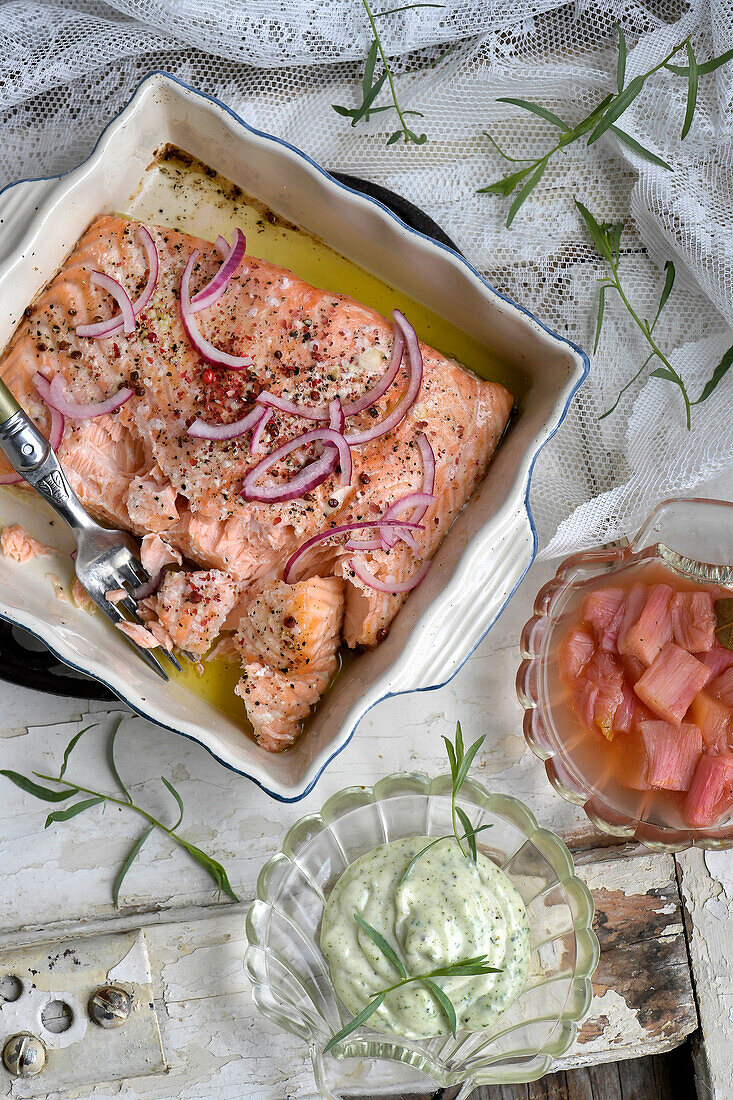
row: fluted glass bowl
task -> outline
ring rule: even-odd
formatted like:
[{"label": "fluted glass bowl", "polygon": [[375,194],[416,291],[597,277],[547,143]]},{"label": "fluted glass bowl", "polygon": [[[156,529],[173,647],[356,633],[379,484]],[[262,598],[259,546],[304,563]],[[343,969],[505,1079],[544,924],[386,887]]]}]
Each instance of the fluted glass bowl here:
[{"label": "fluted glass bowl", "polygon": [[304,817],[289,830],[281,851],[265,865],[258,879],[257,897],[248,914],[246,966],[257,1007],[265,1016],[302,1039],[310,1048],[319,1095],[327,1100],[353,1096],[389,1096],[437,1083],[463,1099],[481,1083],[525,1082],[539,1078],[570,1045],[592,999],[591,977],[599,957],[598,941],[592,929],[593,900],[586,886],[576,877],[568,848],[554,833],[540,828],[528,808],[512,797],[490,793],[479,783],[467,778],[458,800],[476,825],[491,824],[492,828],[480,834],[478,847],[507,873],[525,901],[530,924],[532,953],[530,970],[523,992],[490,1029],[417,1041],[387,1037],[364,1024],[324,1056],[323,1048],[351,1017],[335,996],[326,961],[319,947],[320,922],[326,897],[345,868],[362,855],[387,841],[418,835],[438,836],[451,833],[451,778],[400,773],[382,779],[373,787],[349,787],[329,798],[319,813]]},{"label": "fluted glass bowl", "polygon": [[621,581],[623,572],[642,563],[661,563],[687,580],[733,587],[733,502],[701,499],[673,500],[661,502],[628,544],[621,548],[596,550],[577,554],[563,561],[553,579],[541,589],[535,601],[533,617],[523,629],[521,645],[523,659],[517,678],[518,697],[525,708],[524,733],[530,748],[544,763],[547,776],[558,793],[568,801],[582,806],[590,819],[603,831],[618,837],[635,838],[654,850],[677,851],[694,846],[709,849],[733,847],[733,813],[712,827],[693,827],[684,823],[671,805],[666,813],[659,802],[642,803],[634,812],[633,799],[611,786],[602,789],[585,773],[577,751],[574,755],[567,709],[559,699],[557,645],[574,618],[573,610],[588,588],[594,586],[602,576]]}]

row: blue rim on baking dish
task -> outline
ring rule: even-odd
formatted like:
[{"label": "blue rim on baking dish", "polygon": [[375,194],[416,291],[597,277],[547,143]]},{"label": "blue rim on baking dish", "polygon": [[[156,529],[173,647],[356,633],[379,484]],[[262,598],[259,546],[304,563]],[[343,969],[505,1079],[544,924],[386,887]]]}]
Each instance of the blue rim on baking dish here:
[{"label": "blue rim on baking dish", "polygon": [[[517,551],[513,569],[500,562],[505,574],[497,579],[497,591],[488,593],[483,615],[453,654],[425,661],[419,670],[419,630],[414,630],[392,664],[364,691],[363,698],[326,742],[322,739],[311,762],[292,784],[274,781],[256,761],[240,766],[199,736],[166,720],[160,706],[143,699],[149,710],[127,695],[124,683],[112,682],[97,666],[92,672],[68,651],[69,642],[48,640],[41,625],[19,620],[20,609],[0,609],[0,617],[33,633],[64,663],[101,681],[144,717],[202,744],[224,765],[256,782],[268,795],[285,802],[299,801],[312,789],[330,762],[350,741],[359,721],[376,702],[413,690],[431,690],[445,685],[460,669],[501,613],[536,554],[537,535],[528,500],[532,473],[540,450],[563,422],[575,392],[588,373],[589,359],[575,344],[553,332],[529,311],[491,287],[465,259],[443,244],[410,227],[380,202],[338,181],[305,154],[287,142],[250,126],[220,100],[197,91],[171,75],[156,71],[141,81],[127,105],[104,129],[88,159],[70,173],[13,183],[0,192],[3,196],[10,188],[41,181],[51,183],[76,175],[67,191],[73,198],[110,150],[102,147],[106,135],[125,138],[124,128],[155,109],[176,106],[208,120],[230,135],[237,128],[244,148],[260,150],[264,159],[276,160],[319,192],[318,198],[343,195],[343,209],[384,231],[387,236],[400,241],[406,251],[433,257],[435,268],[450,273],[474,296],[480,294],[482,303],[507,332],[518,329],[538,356],[541,348],[562,366],[563,378],[545,395],[549,404],[533,411],[531,420],[515,432],[517,445],[501,466],[507,493],[501,497],[497,483],[492,488],[490,520],[477,530],[462,529],[461,536],[468,535],[443,589],[436,589],[432,603],[423,607],[419,625],[425,633],[431,607],[437,617],[439,602],[444,610],[458,591],[456,572],[481,561],[479,534],[489,532],[499,547]],[[57,187],[48,189],[47,208],[69,197]],[[407,671],[413,675],[413,683],[398,681]],[[31,235],[33,223],[24,230],[23,240]],[[523,450],[517,450],[528,432]],[[507,465],[516,456],[516,468]],[[414,683],[416,660],[419,674]],[[541,378],[538,367],[535,383]]]}]

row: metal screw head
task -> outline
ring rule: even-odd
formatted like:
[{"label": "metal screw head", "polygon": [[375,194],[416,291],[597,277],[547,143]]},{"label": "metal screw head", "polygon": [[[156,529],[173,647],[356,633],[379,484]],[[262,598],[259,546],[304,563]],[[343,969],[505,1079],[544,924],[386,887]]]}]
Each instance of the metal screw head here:
[{"label": "metal screw head", "polygon": [[46,1048],[41,1039],[30,1033],[24,1032],[10,1037],[5,1043],[2,1056],[4,1064],[10,1073],[18,1077],[31,1077],[40,1073],[46,1063]]},{"label": "metal screw head", "polygon": [[88,1003],[88,1009],[91,1019],[100,1026],[107,1029],[122,1026],[129,1018],[132,1012],[133,998],[122,986],[107,985],[99,988],[92,994]]}]

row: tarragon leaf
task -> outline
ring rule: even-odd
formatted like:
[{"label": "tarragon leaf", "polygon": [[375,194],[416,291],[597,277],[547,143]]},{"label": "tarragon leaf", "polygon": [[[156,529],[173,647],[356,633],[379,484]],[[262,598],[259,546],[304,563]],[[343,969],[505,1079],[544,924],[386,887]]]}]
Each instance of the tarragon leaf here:
[{"label": "tarragon leaf", "polygon": [[456,812],[464,828],[464,836],[469,846],[474,863],[477,861],[477,852],[475,836],[475,831],[472,824],[465,811],[460,807],[456,807]]},{"label": "tarragon leaf", "polygon": [[534,164],[535,158],[529,157],[514,157],[506,153],[499,145],[489,131],[482,131],[483,135],[488,138],[491,143],[498,153],[506,160],[513,163],[525,163],[530,161]]},{"label": "tarragon leaf", "polygon": [[69,759],[72,751],[82,736],[90,729],[95,728],[96,722],[85,727],[72,737],[64,751],[62,765],[59,774],[59,779],[62,779],[67,769]]},{"label": "tarragon leaf", "polygon": [[365,63],[365,68],[362,83],[363,97],[366,98],[372,85],[374,72],[378,55],[378,44],[376,40],[373,40]]},{"label": "tarragon leaf", "polygon": [[664,264],[665,278],[665,282],[660,299],[654,321],[651,327],[652,331],[668,299],[673,288],[676,274],[674,265],[672,261],[668,260]]},{"label": "tarragon leaf", "polygon": [[117,875],[113,887],[113,901],[115,908],[119,908],[119,895],[124,880],[130,868],[140,851],[143,845],[155,827],[151,824],[138,838],[133,845]]},{"label": "tarragon leaf", "polygon": [[605,308],[605,292],[608,285],[603,285],[600,289],[598,303],[596,325],[593,350],[595,355],[597,350],[602,328]]},{"label": "tarragon leaf", "polygon": [[[456,774],[455,783],[455,789],[457,793],[466,777],[475,756],[479,749],[486,739],[484,735],[472,744],[462,757]],[[469,828],[471,827],[469,821]]]},{"label": "tarragon leaf", "polygon": [[424,978],[423,983],[429,990],[438,1002],[448,1019],[452,1035],[455,1037],[457,1029],[457,1020],[455,1008],[447,995],[441,987],[433,980],[429,978]]},{"label": "tarragon leaf", "polygon": [[61,802],[78,792],[77,787],[70,787],[64,791],[57,791],[44,787],[25,776],[12,770],[0,770],[0,774],[5,776],[21,789],[39,799],[50,802]]},{"label": "tarragon leaf", "polygon": [[649,150],[630,135],[613,124],[609,129],[621,142],[648,161],[667,170],[672,171],[672,166],[662,158]]},{"label": "tarragon leaf", "polygon": [[[733,48],[722,54],[696,66],[698,75],[706,75],[716,70],[733,59]],[[681,76],[688,76],[689,70],[689,66],[679,66],[668,63],[664,66],[670,71]]]},{"label": "tarragon leaf", "polygon": [[386,992],[379,992],[367,1005],[364,1009],[331,1038],[324,1048],[324,1053],[326,1053],[355,1030],[369,1019],[377,1010],[383,1002],[386,996]]},{"label": "tarragon leaf", "polygon": [[417,852],[408,863],[402,875],[398,881],[397,886],[401,886],[417,862],[426,852],[439,843],[444,840],[449,839],[448,834],[434,839]]},{"label": "tarragon leaf", "polygon": [[597,120],[613,99],[613,95],[609,93],[593,110],[590,114],[570,131],[560,138],[559,145],[562,147],[573,142],[593,128],[596,124]]},{"label": "tarragon leaf", "polygon": [[201,866],[205,868],[214,880],[220,893],[224,893],[234,901],[240,900],[231,887],[224,867],[216,860],[194,845],[178,837],[178,842]]},{"label": "tarragon leaf", "polygon": [[547,108],[539,104],[524,99],[512,97],[501,97],[496,101],[517,106],[530,112],[544,119],[565,132],[570,132],[570,127],[556,114]]},{"label": "tarragon leaf", "polygon": [[402,134],[402,130],[397,130],[391,134],[386,143],[387,146],[391,145],[398,141]]},{"label": "tarragon leaf", "polygon": [[182,799],[180,795],[168,780],[163,777],[160,778],[162,782],[175,799],[179,809],[179,817],[175,824],[171,827],[170,831],[175,832],[183,820],[184,812],[184,808]]},{"label": "tarragon leaf", "polygon": [[408,977],[407,972],[401,960],[395,951],[385,938],[372,926],[362,918],[360,914],[355,913],[354,918],[358,925],[369,937],[376,945],[382,953],[392,964],[403,979]]},{"label": "tarragon leaf", "polygon": [[603,114],[588,140],[588,145],[594,144],[627,109],[642,90],[648,74],[640,74],[632,79],[625,89],[616,96]]},{"label": "tarragon leaf", "polygon": [[115,740],[122,722],[122,716],[117,721],[112,730],[108,741],[107,750],[108,763],[114,777],[129,803],[132,804],[133,800],[131,795],[121,777],[116,766],[115,755]]},{"label": "tarragon leaf", "polygon": [[617,89],[619,93],[623,90],[625,78],[627,51],[627,47],[624,33],[620,24],[618,24],[618,37],[619,41],[618,46],[617,73]]},{"label": "tarragon leaf", "polygon": [[353,116],[351,124],[353,127],[362,118],[367,118],[372,104],[379,94],[387,78],[387,75],[385,71],[372,86],[364,97],[361,105]]},{"label": "tarragon leaf", "polygon": [[543,159],[515,197],[510,207],[506,222],[506,228],[510,227],[516,214],[533,189],[537,186],[544,172],[547,165],[547,161]]},{"label": "tarragon leaf", "polygon": [[452,776],[454,780],[456,775],[458,766],[456,758],[456,754],[453,745],[444,734],[442,738],[445,744]]},{"label": "tarragon leaf", "polygon": [[724,354],[708,380],[699,398],[690,404],[696,405],[703,402],[711,395],[733,364],[733,345]]},{"label": "tarragon leaf", "polygon": [[528,166],[476,191],[480,194],[487,193],[501,194],[506,197],[532,172],[535,170],[535,161]]},{"label": "tarragon leaf", "polygon": [[104,797],[98,796],[77,803],[67,809],[54,811],[48,815],[45,823],[44,828],[48,828],[52,823],[64,821],[72,818],[92,807],[105,801]]},{"label": "tarragon leaf", "polygon": [[681,140],[686,137],[690,129],[692,123],[697,101],[698,87],[698,78],[699,72],[693,49],[691,44],[688,40],[687,45],[687,52],[689,64],[688,77],[688,90],[685,117],[681,134]]},{"label": "tarragon leaf", "polygon": [[445,4],[426,2],[419,2],[404,5],[383,11],[373,13],[373,19],[381,18],[393,14],[405,11],[421,8],[436,8],[441,9],[445,7]]},{"label": "tarragon leaf", "polygon": [[598,251],[609,263],[613,261],[613,255],[607,232],[603,229],[590,212],[579,200],[575,200],[575,204],[581,213],[592,240]]}]

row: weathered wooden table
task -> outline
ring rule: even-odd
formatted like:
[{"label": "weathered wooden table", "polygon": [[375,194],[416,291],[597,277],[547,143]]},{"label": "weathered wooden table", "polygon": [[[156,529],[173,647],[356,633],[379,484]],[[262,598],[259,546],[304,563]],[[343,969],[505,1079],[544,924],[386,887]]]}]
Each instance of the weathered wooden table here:
[{"label": "weathered wooden table", "polygon": [[[699,1094],[711,1100],[730,1100],[733,1023],[733,854],[690,852],[675,858],[600,836],[581,811],[560,799],[547,783],[542,766],[524,745],[514,679],[519,659],[517,639],[537,590],[554,569],[550,563],[533,566],[506,612],[458,676],[444,689],[384,701],[365,718],[350,746],[334,761],[310,797],[291,806],[275,803],[247,780],[228,772],[197,745],[130,717],[118,736],[120,769],[138,800],[164,815],[174,810],[159,777],[170,777],[185,799],[185,835],[224,862],[242,904],[216,903],[206,874],[160,835],[151,837],[125,882],[120,912],[111,905],[111,881],[140,826],[129,812],[95,809],[78,818],[43,829],[48,807],[0,779],[2,822],[0,841],[0,975],[34,972],[34,983],[72,1006],[91,974],[145,982],[150,968],[150,1006],[134,1033],[93,1029],[23,1089],[0,1070],[0,1096],[145,1097],[175,1100],[311,1098],[315,1090],[305,1046],[257,1015],[243,968],[245,914],[261,864],[278,848],[285,829],[341,787],[398,770],[445,771],[441,737],[460,719],[468,738],[488,734],[476,771],[486,785],[529,802],[541,823],[558,831],[573,848],[580,872],[594,892],[602,951],[592,1008],[561,1068],[625,1059],[671,1049],[695,1031]],[[0,683],[1,766],[28,772],[58,764],[65,743],[88,714],[104,728],[114,707],[46,696]],[[77,748],[69,773],[111,790],[102,729],[90,731]],[[0,1006],[0,1026],[6,1036],[10,1002]],[[52,1041],[69,1041],[79,1021]],[[64,1009],[57,1005],[55,1027],[65,1026]]]}]

